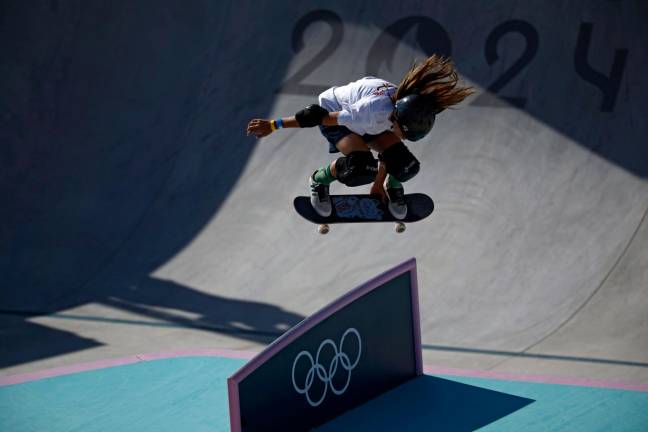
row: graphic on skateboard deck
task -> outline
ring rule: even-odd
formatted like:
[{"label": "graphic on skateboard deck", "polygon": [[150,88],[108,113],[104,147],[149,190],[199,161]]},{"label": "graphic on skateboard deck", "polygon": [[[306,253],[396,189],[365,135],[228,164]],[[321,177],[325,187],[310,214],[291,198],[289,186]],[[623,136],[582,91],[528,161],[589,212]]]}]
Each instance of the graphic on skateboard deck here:
[{"label": "graphic on skateboard deck", "polygon": [[300,196],[294,199],[295,210],[303,217],[309,221],[319,225],[318,229],[320,233],[325,234],[330,230],[329,224],[346,223],[391,222],[396,223],[396,231],[400,233],[405,230],[405,223],[415,222],[424,219],[434,211],[434,203],[428,195],[417,193],[404,195],[408,209],[406,218],[400,220],[395,218],[388,209],[387,205],[382,203],[379,197],[365,194],[334,195],[330,196],[333,208],[331,216],[327,217],[320,216],[311,206],[310,197]]}]

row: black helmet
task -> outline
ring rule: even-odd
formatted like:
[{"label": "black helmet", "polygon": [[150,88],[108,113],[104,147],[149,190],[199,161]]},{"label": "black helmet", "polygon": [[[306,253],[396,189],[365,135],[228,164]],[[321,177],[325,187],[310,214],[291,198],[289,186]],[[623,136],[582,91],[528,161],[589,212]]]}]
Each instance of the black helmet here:
[{"label": "black helmet", "polygon": [[394,118],[403,132],[406,139],[412,141],[416,141],[422,139],[432,129],[435,119],[435,113],[431,106],[424,96],[413,94],[397,100],[395,104]]}]

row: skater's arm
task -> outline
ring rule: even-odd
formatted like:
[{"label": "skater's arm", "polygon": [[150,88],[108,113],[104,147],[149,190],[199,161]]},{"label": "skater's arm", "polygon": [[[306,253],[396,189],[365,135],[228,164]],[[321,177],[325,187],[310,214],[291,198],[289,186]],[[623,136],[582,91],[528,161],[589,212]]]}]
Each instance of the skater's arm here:
[{"label": "skater's arm", "polygon": [[[292,116],[274,120],[260,119],[254,119],[250,121],[247,127],[247,135],[254,135],[258,138],[264,137],[281,128],[298,128],[302,127],[297,119],[297,116]],[[337,119],[339,115],[339,112],[331,112],[325,114],[322,116],[319,124],[326,126],[334,126],[338,124]],[[306,128],[311,126],[302,126]]]},{"label": "skater's arm", "polygon": [[378,172],[376,176],[370,192],[371,195],[379,195],[384,204],[387,198],[386,192],[384,188],[384,183],[387,176],[387,172],[386,167],[384,161],[379,161],[378,168]]},{"label": "skater's arm", "polygon": [[[328,126],[334,126],[338,124],[337,119],[339,115],[339,112],[330,112],[325,115],[321,120],[321,125]],[[293,116],[280,119],[283,123],[283,127],[288,128],[298,128],[302,127],[296,118],[296,116]]]}]

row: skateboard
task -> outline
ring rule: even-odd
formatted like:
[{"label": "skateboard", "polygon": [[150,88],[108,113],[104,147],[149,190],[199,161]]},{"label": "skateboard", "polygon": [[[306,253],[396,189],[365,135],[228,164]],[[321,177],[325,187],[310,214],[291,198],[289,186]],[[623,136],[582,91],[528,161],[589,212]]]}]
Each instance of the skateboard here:
[{"label": "skateboard", "polygon": [[382,203],[381,199],[376,196],[364,194],[330,195],[333,209],[331,215],[327,217],[320,216],[311,206],[310,197],[299,196],[294,199],[295,210],[303,217],[312,223],[317,224],[320,234],[327,234],[330,230],[330,224],[345,223],[394,222],[396,232],[401,233],[406,229],[405,223],[417,222],[429,216],[434,210],[433,200],[427,195],[419,193],[405,195],[408,211],[404,219],[396,219],[389,211],[387,205]]}]

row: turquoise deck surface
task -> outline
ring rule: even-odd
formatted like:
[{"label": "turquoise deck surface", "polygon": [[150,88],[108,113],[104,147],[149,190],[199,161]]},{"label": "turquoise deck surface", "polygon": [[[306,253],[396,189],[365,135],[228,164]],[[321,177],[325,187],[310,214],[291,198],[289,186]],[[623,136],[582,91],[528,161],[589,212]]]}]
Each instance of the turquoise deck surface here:
[{"label": "turquoise deck surface", "polygon": [[84,372],[0,388],[0,431],[9,432],[45,431],[49,432],[76,431],[160,431],[229,431],[228,399],[226,379],[247,361],[214,357],[187,357],[159,360]]},{"label": "turquoise deck surface", "polygon": [[[631,431],[635,432],[648,431],[648,393],[632,391],[512,381],[457,377],[423,377],[409,382],[330,422],[317,430],[328,432],[340,430],[371,431],[409,430],[422,431],[432,430],[451,431],[464,431],[477,430],[485,432],[506,431]],[[510,398],[523,398],[516,402]],[[523,406],[516,410],[516,403]],[[463,384],[467,387],[456,387]]]},{"label": "turquoise deck surface", "polygon": [[[151,361],[61,376],[0,388],[0,431],[46,431],[51,432],[74,431],[228,431],[229,427],[226,378],[244,364],[246,360],[212,357],[182,357]],[[436,430],[529,431],[648,431],[648,393],[631,391],[473,378],[423,376],[408,383],[358,408],[319,428],[323,431],[430,430]]]}]

